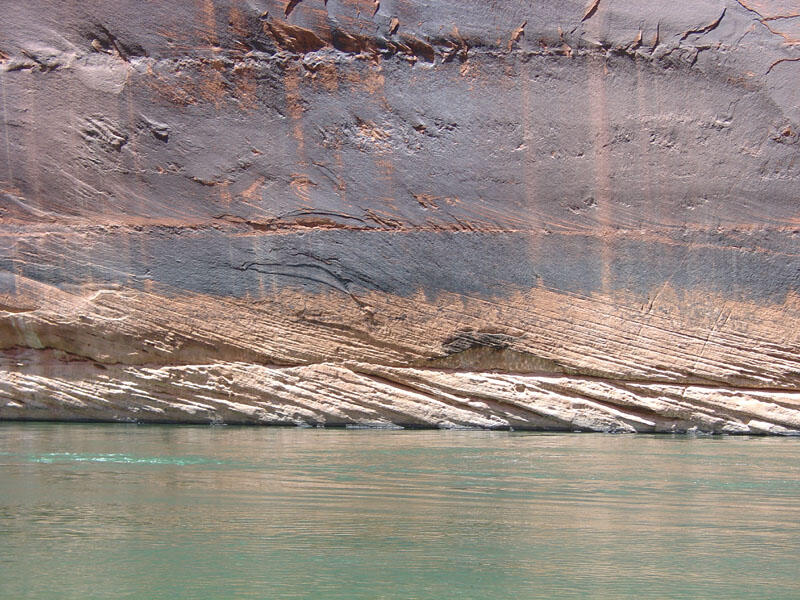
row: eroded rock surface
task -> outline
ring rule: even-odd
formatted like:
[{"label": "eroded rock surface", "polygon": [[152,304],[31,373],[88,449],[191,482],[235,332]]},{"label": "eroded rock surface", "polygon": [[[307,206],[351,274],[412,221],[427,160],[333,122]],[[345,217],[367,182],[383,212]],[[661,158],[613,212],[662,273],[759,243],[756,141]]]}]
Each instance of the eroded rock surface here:
[{"label": "eroded rock surface", "polygon": [[0,418],[503,428],[614,431],[800,432],[800,253],[797,246],[800,161],[800,9],[782,0],[710,0],[664,3],[600,0],[585,2],[366,0],[225,0],[61,3],[4,1],[0,30]]}]

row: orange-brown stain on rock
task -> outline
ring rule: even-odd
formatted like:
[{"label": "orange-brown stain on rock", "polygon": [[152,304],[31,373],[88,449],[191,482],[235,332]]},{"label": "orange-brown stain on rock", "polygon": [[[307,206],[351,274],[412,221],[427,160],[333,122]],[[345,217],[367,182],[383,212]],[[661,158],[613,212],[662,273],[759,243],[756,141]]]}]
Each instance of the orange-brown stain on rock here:
[{"label": "orange-brown stain on rock", "polygon": [[311,193],[311,189],[317,185],[306,175],[302,173],[292,173],[290,185],[295,194],[302,202],[302,206],[305,208],[312,208]]},{"label": "orange-brown stain on rock", "polygon": [[394,196],[395,184],[395,167],[391,155],[375,159],[375,164],[379,172],[379,177],[380,187],[386,195],[381,199],[383,204],[386,209],[386,214],[392,218],[397,218],[397,209]]},{"label": "orange-brown stain on rock", "polygon": [[800,30],[796,19],[800,17],[800,6],[796,0],[738,0],[740,5],[758,15],[760,23],[773,34],[782,37],[786,45],[791,46],[800,45]]},{"label": "orange-brown stain on rock", "polygon": [[239,102],[239,106],[242,110],[251,111],[258,109],[256,71],[252,66],[244,64],[237,64],[232,71],[232,75],[234,83],[234,96]]},{"label": "orange-brown stain on rock", "polygon": [[296,151],[298,166],[306,167],[307,163],[305,153],[305,140],[303,128],[303,101],[301,87],[303,77],[301,71],[303,67],[296,64],[287,65],[284,75],[285,105],[287,113],[291,121],[292,135],[296,143]]},{"label": "orange-brown stain on rock", "polygon": [[167,75],[155,71],[151,65],[147,65],[147,75],[143,79],[144,84],[155,92],[157,96],[165,101],[178,106],[186,106],[204,102],[213,104],[219,110],[228,98],[229,94],[226,76],[231,76],[240,83],[236,88],[235,94],[244,108],[255,103],[255,84],[250,82],[250,74],[245,72],[237,72],[235,67],[230,74],[224,61],[215,56],[213,51],[211,57],[202,57],[182,70],[172,71]]},{"label": "orange-brown stain on rock", "polygon": [[361,89],[368,95],[370,102],[379,101],[384,109],[392,110],[385,96],[385,78],[383,72],[382,62],[380,56],[376,56],[374,63],[366,63],[358,70],[353,69],[341,77],[355,90]]},{"label": "orange-brown stain on rock", "polygon": [[788,19],[800,16],[800,5],[798,5],[797,0],[740,0],[740,4],[752,11],[758,12],[763,18],[771,20]]},{"label": "orange-brown stain on rock", "polygon": [[348,200],[346,180],[339,174],[345,172],[345,168],[343,156],[341,149],[341,142],[336,140],[333,151],[337,174],[336,179],[336,190],[338,196],[344,205],[348,205]]},{"label": "orange-brown stain on rock", "polygon": [[197,30],[200,41],[208,46],[214,47],[218,47],[218,41],[216,19],[216,12],[213,0],[196,0],[198,26]]},{"label": "orange-brown stain on rock", "polygon": [[172,104],[179,106],[187,106],[198,102],[177,79],[177,75],[170,78],[154,71],[151,64],[146,64],[146,74],[143,80],[143,84],[152,90],[161,99]]},{"label": "orange-brown stain on rock", "polygon": [[200,42],[215,48],[219,46],[219,39],[217,29],[217,10],[215,4],[215,0],[195,0],[197,4],[198,14],[198,35]]},{"label": "orange-brown stain on rock", "polygon": [[[252,111],[258,109],[257,96],[257,84],[255,68],[250,65],[238,61],[234,66],[230,75],[234,86],[233,93],[239,104],[239,108],[245,111]],[[236,46],[243,52],[247,52],[251,49],[240,39],[250,37],[251,31],[246,16],[236,5],[232,5],[229,11],[228,24],[236,39]]]},{"label": "orange-brown stain on rock", "polygon": [[226,70],[225,62],[215,56],[219,48],[219,41],[217,32],[216,9],[213,0],[196,0],[198,15],[198,33],[201,43],[206,44],[212,52],[212,58],[201,61],[199,69],[189,81],[184,83],[186,90],[189,95],[204,101],[213,103],[218,110],[226,98],[227,92],[224,74]]},{"label": "orange-brown stain on rock", "polygon": [[[380,178],[387,193],[383,199],[383,203],[390,211],[379,211],[381,218],[393,222],[396,215],[391,209],[395,200],[393,195],[395,187],[394,178],[394,167],[391,156],[393,152],[392,139],[392,131],[370,122],[363,121],[359,122],[359,134],[371,143],[373,150],[376,154],[385,156],[375,158],[375,163],[380,173]],[[385,95],[385,81],[382,64],[380,60],[373,66],[368,66],[364,72],[363,84],[369,91],[370,95],[380,100],[385,110],[392,110]]]},{"label": "orange-brown stain on rock", "polygon": [[224,181],[219,183],[215,186],[218,191],[220,198],[222,202],[225,206],[230,206],[233,200],[233,197],[229,188],[230,184],[230,181]]},{"label": "orange-brown stain on rock", "polygon": [[[237,38],[247,38],[251,33],[246,16],[237,6],[236,4],[232,4],[229,10],[228,17],[228,25],[229,27]],[[249,49],[240,43],[238,39],[235,41],[245,50]]]},{"label": "orange-brown stain on rock", "polygon": [[257,177],[256,180],[241,192],[240,196],[244,199],[250,202],[261,202],[262,197],[260,192],[265,180],[265,177]]},{"label": "orange-brown stain on rock", "polygon": [[228,94],[225,78],[226,67],[224,60],[217,58],[211,58],[213,59],[201,61],[199,70],[196,76],[196,81],[190,85],[194,92],[195,96],[206,102],[213,103],[216,109],[220,109]]},{"label": "orange-brown stain on rock", "polygon": [[[365,102],[372,103],[380,103],[385,110],[391,109],[385,96],[385,81],[379,55],[374,62],[359,62],[356,67],[337,73],[337,88],[340,83],[344,87],[349,87],[351,92],[364,91],[366,96]],[[390,159],[379,157],[391,153],[391,132],[369,121],[358,120],[358,137],[371,151],[379,156],[374,161],[381,174],[381,178],[385,185],[384,189],[393,190],[393,182],[394,167]],[[334,153],[337,169],[341,172],[347,168],[340,150],[342,140],[336,139],[333,143]],[[393,216],[380,211],[374,214],[376,222],[394,224]],[[337,189],[342,200],[346,201],[346,190],[343,182]],[[395,202],[392,197],[381,200],[385,203]]]},{"label": "orange-brown stain on rock", "polygon": [[332,62],[320,62],[309,75],[314,84],[329,93],[334,93],[338,90],[339,84],[339,76],[337,63]]}]

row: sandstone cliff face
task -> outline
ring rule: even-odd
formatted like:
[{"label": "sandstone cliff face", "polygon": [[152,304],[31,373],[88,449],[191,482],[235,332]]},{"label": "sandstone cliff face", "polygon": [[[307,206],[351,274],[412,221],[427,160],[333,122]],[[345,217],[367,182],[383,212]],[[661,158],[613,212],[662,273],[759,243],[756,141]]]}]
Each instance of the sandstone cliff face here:
[{"label": "sandstone cliff face", "polygon": [[800,431],[800,273],[798,189],[800,178],[800,8],[786,0],[703,0],[665,3],[607,0],[553,2],[464,0],[199,0],[188,2],[3,0],[0,24],[0,419],[90,419],[136,421],[518,428],[560,430],[785,433]]}]

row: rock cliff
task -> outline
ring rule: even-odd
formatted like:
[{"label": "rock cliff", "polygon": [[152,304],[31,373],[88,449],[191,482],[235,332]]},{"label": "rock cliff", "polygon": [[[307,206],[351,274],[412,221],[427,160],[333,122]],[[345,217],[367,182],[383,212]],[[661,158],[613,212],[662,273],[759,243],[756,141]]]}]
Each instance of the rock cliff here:
[{"label": "rock cliff", "polygon": [[559,430],[787,433],[800,431],[800,197],[800,7],[787,0],[685,0],[678,2],[489,0],[237,0],[70,2],[2,0],[0,27],[0,419],[40,419],[509,428]]}]

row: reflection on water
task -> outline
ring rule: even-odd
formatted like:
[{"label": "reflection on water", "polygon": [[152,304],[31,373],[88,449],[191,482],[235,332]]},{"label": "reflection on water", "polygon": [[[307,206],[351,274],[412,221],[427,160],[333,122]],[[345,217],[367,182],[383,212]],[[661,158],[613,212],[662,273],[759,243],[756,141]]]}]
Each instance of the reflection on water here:
[{"label": "reflection on water", "polygon": [[797,461],[800,439],[521,434],[502,432],[410,432],[6,423],[0,427],[0,598],[600,598],[800,598],[800,466]]}]

